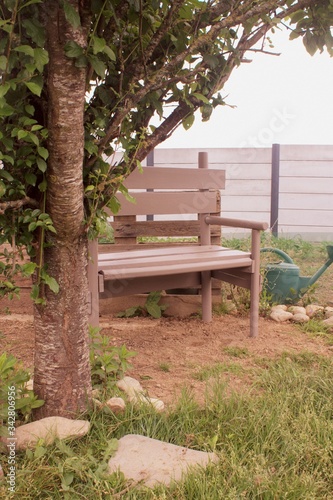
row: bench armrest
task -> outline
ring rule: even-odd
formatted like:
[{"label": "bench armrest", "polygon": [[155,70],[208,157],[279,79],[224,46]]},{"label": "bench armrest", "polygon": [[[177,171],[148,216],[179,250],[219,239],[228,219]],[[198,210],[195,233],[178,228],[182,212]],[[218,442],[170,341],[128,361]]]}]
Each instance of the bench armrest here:
[{"label": "bench armrest", "polygon": [[258,230],[266,230],[268,227],[268,223],[248,220],[239,219],[227,218],[216,216],[206,216],[205,219],[206,224],[213,225],[217,225],[234,227]]}]

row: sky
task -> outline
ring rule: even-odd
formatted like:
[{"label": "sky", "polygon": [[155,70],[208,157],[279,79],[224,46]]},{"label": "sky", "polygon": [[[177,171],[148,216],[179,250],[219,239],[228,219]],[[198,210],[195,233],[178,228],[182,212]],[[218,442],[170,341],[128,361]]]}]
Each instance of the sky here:
[{"label": "sky", "polygon": [[199,113],[191,130],[185,131],[181,125],[168,140],[161,144],[159,148],[178,148],[203,147],[207,148],[234,147],[270,147],[272,143],[287,144],[333,144],[333,59],[326,52],[309,55],[300,39],[289,41],[286,31],[271,35],[274,45],[273,51],[282,54],[278,56],[248,52],[246,56],[252,63],[244,63],[234,71],[221,93],[228,104],[237,108],[225,106],[214,109],[210,122],[202,122]]}]

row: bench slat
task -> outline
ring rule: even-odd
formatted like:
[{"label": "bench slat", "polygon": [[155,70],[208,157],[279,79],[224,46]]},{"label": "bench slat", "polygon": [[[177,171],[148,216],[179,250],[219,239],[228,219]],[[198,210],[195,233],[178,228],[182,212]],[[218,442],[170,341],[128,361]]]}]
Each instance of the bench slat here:
[{"label": "bench slat", "polygon": [[232,250],[227,247],[223,247],[216,245],[207,245],[203,246],[197,245],[193,245],[184,247],[180,246],[172,247],[166,247],[156,248],[148,250],[144,248],[139,249],[128,252],[122,252],[100,253],[97,260],[101,263],[105,261],[117,261],[127,259],[141,258],[146,257],[173,256],[181,255],[198,254],[209,252],[223,252],[230,251],[236,254],[238,253],[244,256],[244,252],[237,250]]},{"label": "bench slat", "polygon": [[143,167],[142,174],[138,169],[134,170],[126,180],[124,184],[129,189],[211,189],[215,190],[220,189],[224,189],[225,185],[225,170],[217,169],[180,168],[160,167]]},{"label": "bench slat", "polygon": [[[122,221],[118,222],[117,218],[112,224],[114,232],[115,239],[140,236],[143,237],[151,236],[158,237],[183,237],[196,236],[200,235],[200,225],[199,221],[191,220],[193,221],[181,221],[177,220],[173,221],[135,221],[127,222]],[[221,226],[211,226],[211,236],[221,236]]]},{"label": "bench slat", "polygon": [[[171,215],[175,214],[186,215],[190,214],[211,213],[216,212],[216,203],[217,195],[215,191],[196,192],[189,191],[185,192],[146,192],[130,193],[135,199],[137,203],[129,202],[121,193],[117,194],[121,207],[118,215],[142,215],[153,214],[158,215],[167,214]],[[105,210],[112,216],[111,211]]]},{"label": "bench slat", "polygon": [[104,276],[104,280],[121,279],[130,279],[132,276],[136,278],[150,276],[161,276],[171,274],[177,274],[187,272],[198,272],[241,267],[246,267],[251,268],[252,262],[250,258],[243,257],[237,260],[232,258],[213,260],[209,260],[202,262],[195,261],[191,262],[183,262],[178,264],[167,262],[163,265],[145,266],[141,266],[126,268],[103,268],[101,272]]}]

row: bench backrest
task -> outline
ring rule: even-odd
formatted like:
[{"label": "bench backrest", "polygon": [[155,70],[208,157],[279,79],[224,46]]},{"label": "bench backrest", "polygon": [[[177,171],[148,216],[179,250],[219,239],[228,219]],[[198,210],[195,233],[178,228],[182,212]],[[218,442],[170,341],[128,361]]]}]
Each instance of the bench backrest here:
[{"label": "bench backrest", "polygon": [[[220,215],[220,190],[225,188],[225,171],[208,169],[207,153],[199,153],[199,168],[143,167],[143,172],[136,170],[126,179],[125,185],[130,193],[135,199],[135,204],[129,201],[119,193],[118,198],[121,204],[120,212],[114,219],[113,226],[116,245],[131,245],[136,244],[139,237],[200,237],[200,224],[198,217],[202,214],[215,214]],[[220,243],[221,233],[220,225],[211,228],[212,243]],[[171,215],[169,220],[152,220],[152,215]],[[148,220],[137,220],[137,216],[149,215]],[[196,220],[189,220],[188,215],[197,215]]]}]

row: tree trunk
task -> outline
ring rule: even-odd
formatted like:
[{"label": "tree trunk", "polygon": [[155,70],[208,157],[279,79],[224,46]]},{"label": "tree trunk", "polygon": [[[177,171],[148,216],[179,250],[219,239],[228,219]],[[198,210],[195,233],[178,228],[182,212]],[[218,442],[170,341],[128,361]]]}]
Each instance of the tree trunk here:
[{"label": "tree trunk", "polygon": [[[49,60],[47,80],[48,106],[49,153],[47,173],[46,211],[51,217],[57,233],[47,237],[48,246],[44,249],[44,263],[47,268],[47,273],[58,281],[60,289],[58,294],[53,293],[46,284],[41,292],[46,300],[46,305],[35,305],[35,359],[34,388],[39,397],[45,400],[45,404],[35,412],[35,419],[53,415],[72,417],[87,407],[87,402],[91,396],[91,382],[89,358],[88,324],[87,239],[84,224],[83,184],[84,132],[84,112],[86,73],[85,68],[76,68],[74,60],[65,57],[64,46],[71,39],[84,48],[87,42],[87,30],[82,26],[75,29],[66,21],[61,3],[55,0],[45,1],[47,47],[49,54]],[[71,1],[72,5],[78,8],[78,3]]]}]

